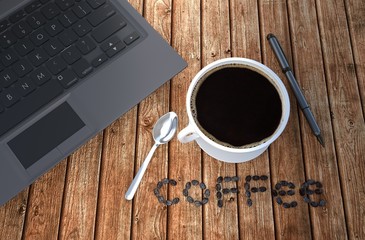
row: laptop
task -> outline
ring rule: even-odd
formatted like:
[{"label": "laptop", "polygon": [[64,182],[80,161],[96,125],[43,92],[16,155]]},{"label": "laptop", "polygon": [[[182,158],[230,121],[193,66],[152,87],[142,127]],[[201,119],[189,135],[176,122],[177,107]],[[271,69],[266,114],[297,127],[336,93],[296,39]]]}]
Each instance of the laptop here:
[{"label": "laptop", "polygon": [[186,63],[136,11],[127,1],[123,0],[0,0],[0,206],[5,203],[30,184],[126,112],[179,72],[186,67]]}]

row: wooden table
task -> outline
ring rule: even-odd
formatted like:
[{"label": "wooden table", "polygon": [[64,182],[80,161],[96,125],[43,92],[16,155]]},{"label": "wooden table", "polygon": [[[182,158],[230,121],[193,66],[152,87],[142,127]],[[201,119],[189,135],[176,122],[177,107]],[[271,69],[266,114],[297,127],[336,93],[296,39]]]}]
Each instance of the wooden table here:
[{"label": "wooden table", "polygon": [[[365,239],[365,126],[364,122],[365,96],[365,1],[357,0],[131,0],[131,2],[189,64],[185,70],[163,86],[66,159],[5,205],[0,207],[0,239],[185,239]],[[125,201],[124,194],[153,143],[151,131],[156,120],[167,111],[175,111],[179,117],[179,131],[188,123],[185,107],[185,97],[190,81],[202,67],[215,60],[233,56],[251,58],[266,64],[278,74],[288,89],[291,101],[291,115],[285,131],[262,156],[250,162],[238,164],[227,164],[213,159],[201,151],[195,143],[182,144],[175,138],[167,145],[161,146],[155,154],[133,201]],[[305,95],[322,130],[326,144],[324,148],[318,143],[298,106],[287,81],[280,69],[266,38],[267,33],[274,33],[279,39]],[[182,193],[185,183],[194,179],[204,182],[211,191],[209,202],[201,208],[188,203]],[[309,178],[322,182],[324,193],[317,196],[311,195],[312,199],[323,199],[328,203],[323,207],[311,207],[299,193],[299,186]],[[276,203],[270,192],[281,179],[295,183],[295,195],[282,197],[286,201],[297,201],[297,207],[287,209]],[[226,188],[237,187],[240,193],[225,194],[222,208],[218,208],[215,187],[218,176],[240,176],[240,181],[222,184]],[[251,181],[251,187],[265,186],[268,191],[261,193],[252,193],[253,206],[248,207],[244,187],[246,175],[267,175],[269,180]],[[177,179],[177,186],[163,185],[161,193],[166,199],[181,198],[179,203],[168,207],[158,201],[153,192],[157,182],[165,178]],[[195,186],[190,193],[200,200],[202,191]]]}]

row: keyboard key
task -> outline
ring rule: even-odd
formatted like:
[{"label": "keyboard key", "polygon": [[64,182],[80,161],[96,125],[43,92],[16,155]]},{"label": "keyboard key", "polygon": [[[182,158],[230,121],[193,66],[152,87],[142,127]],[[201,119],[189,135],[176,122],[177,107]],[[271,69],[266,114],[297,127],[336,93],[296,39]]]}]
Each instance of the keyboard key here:
[{"label": "keyboard key", "polygon": [[10,69],[6,69],[0,73],[0,85],[3,87],[7,87],[14,83],[18,78],[16,74]]},{"label": "keyboard key", "polygon": [[64,30],[64,29],[62,25],[57,19],[53,19],[53,20],[47,23],[44,28],[45,28],[46,32],[51,36],[55,36],[60,33],[60,32]]},{"label": "keyboard key", "polygon": [[13,90],[12,88],[9,88],[0,93],[0,100],[4,106],[8,108],[10,107],[17,102],[20,98]]},{"label": "keyboard key", "polygon": [[78,2],[80,3],[76,3],[74,7],[72,9],[75,14],[80,18],[82,18],[91,12],[92,9],[89,6],[89,5],[84,2]]},{"label": "keyboard key", "polygon": [[31,79],[39,86],[50,80],[52,76],[45,67],[41,67],[37,69],[30,74]]},{"label": "keyboard key", "polygon": [[73,30],[75,31],[77,35],[81,37],[83,36],[92,30],[92,26],[84,19],[78,22],[73,26]]},{"label": "keyboard key", "polygon": [[39,29],[30,34],[30,39],[36,46],[40,46],[41,45],[45,42],[49,40],[49,37],[47,33],[42,29]]},{"label": "keyboard key", "polygon": [[138,33],[136,32],[134,32],[132,33],[123,39],[124,42],[128,45],[129,45],[139,38],[140,37]]},{"label": "keyboard key", "polygon": [[1,53],[0,54],[0,58],[1,62],[5,67],[9,66],[15,62],[19,59],[18,57],[12,49],[8,49]]},{"label": "keyboard key", "polygon": [[6,132],[10,129],[17,125],[17,124],[49,102],[63,92],[63,87],[55,80],[47,82],[42,88],[37,89],[27,96],[27,101],[21,101],[3,113],[0,119],[0,136]]},{"label": "keyboard key", "polygon": [[92,61],[92,65],[95,67],[101,66],[100,65],[108,60],[108,58],[106,54],[104,53],[100,55]]},{"label": "keyboard key", "polygon": [[107,1],[105,0],[87,0],[88,4],[93,8],[95,9],[99,7],[105,3]]},{"label": "keyboard key", "polygon": [[4,31],[10,24],[11,23],[7,20],[4,20],[0,22],[0,32]]},{"label": "keyboard key", "polygon": [[76,15],[70,10],[68,10],[68,11],[60,15],[58,19],[64,27],[68,27],[75,23],[78,19]]},{"label": "keyboard key", "polygon": [[33,70],[33,67],[25,59],[21,59],[21,60],[17,62],[13,65],[13,69],[14,71],[19,77],[23,77],[24,76]]},{"label": "keyboard key", "polygon": [[55,75],[59,73],[65,69],[66,67],[67,69],[67,63],[63,60],[61,56],[58,56],[48,61],[46,64],[47,67],[50,71],[52,73]]},{"label": "keyboard key", "polygon": [[33,65],[33,66],[37,67],[44,63],[44,62],[48,60],[49,57],[48,56],[44,50],[40,48],[38,48],[32,51],[32,52],[28,54],[28,58],[29,60]]},{"label": "keyboard key", "polygon": [[36,89],[36,85],[29,79],[27,78],[25,78],[19,81],[15,84],[15,91],[16,91],[18,95],[23,97],[27,95]]},{"label": "keyboard key", "polygon": [[40,12],[36,12],[25,20],[27,20],[27,21],[33,29],[37,29],[38,28],[47,22],[46,21],[46,20]]},{"label": "keyboard key", "polygon": [[127,46],[122,42],[118,42],[115,46],[111,47],[108,51],[107,49],[106,55],[107,53],[108,57],[112,57],[117,53],[119,52]]},{"label": "keyboard key", "polygon": [[29,5],[25,7],[25,11],[28,13],[30,13],[42,6],[42,4],[38,1],[33,1],[33,2],[29,4]]},{"label": "keyboard key", "polygon": [[79,38],[76,34],[75,32],[70,29],[67,29],[61,33],[60,34],[58,37],[59,37],[59,39],[65,47],[66,47],[70,46],[73,42],[77,41]]},{"label": "keyboard key", "polygon": [[12,27],[12,30],[18,38],[22,38],[29,34],[32,30],[32,29],[27,22],[23,21],[20,21]]},{"label": "keyboard key", "polygon": [[73,70],[74,70],[78,77],[82,78],[84,77],[93,71],[93,69],[92,67],[86,59],[82,58],[72,65]]},{"label": "keyboard key", "polygon": [[78,79],[76,75],[72,70],[68,69],[66,69],[66,70],[60,73],[57,77],[57,79],[61,84],[66,89],[70,87],[78,81]]},{"label": "keyboard key", "polygon": [[19,55],[23,57],[24,56],[30,52],[34,49],[34,45],[33,44],[30,40],[26,38],[26,39],[21,40],[14,45],[14,49],[16,50]]},{"label": "keyboard key", "polygon": [[62,11],[65,11],[66,10],[75,4],[75,0],[56,0],[55,2]]},{"label": "keyboard key", "polygon": [[26,12],[23,10],[21,10],[13,14],[9,17],[10,22],[15,23],[21,19],[26,16]]},{"label": "keyboard key", "polygon": [[60,9],[58,8],[56,4],[52,3],[49,3],[49,4],[42,8],[41,9],[42,14],[48,19],[52,19],[60,13]]},{"label": "keyboard key", "polygon": [[114,14],[115,14],[115,11],[110,5],[106,4],[95,11],[89,15],[87,19],[94,27],[98,25],[105,20]]},{"label": "keyboard key", "polygon": [[43,47],[46,51],[48,55],[52,57],[58,54],[59,53],[64,49],[62,43],[58,40],[55,38],[52,39],[44,44]]},{"label": "keyboard key", "polygon": [[96,48],[96,45],[90,37],[87,36],[79,40],[76,44],[76,45],[81,52],[81,53],[85,55],[92,51],[92,50]]},{"label": "keyboard key", "polygon": [[126,22],[123,20],[121,16],[117,14],[118,15],[113,15],[112,17],[108,19],[97,27],[91,34],[95,40],[99,43],[103,42],[106,39],[111,35],[117,31],[121,29],[125,26],[126,26]]},{"label": "keyboard key", "polygon": [[[132,31],[133,26],[125,28],[125,34],[134,33],[124,39],[113,35],[127,25],[124,19],[113,5],[105,0],[33,0],[27,4],[23,10],[18,11],[8,19],[0,22],[0,135],[11,128],[38,109],[56,97],[79,81],[105,62],[141,36]],[[20,116],[18,110],[25,113]],[[105,52],[98,50],[97,45]]]},{"label": "keyboard key", "polygon": [[104,52],[108,50],[110,48],[117,44],[117,43],[121,41],[117,36],[112,36],[111,38],[106,41],[100,46],[101,48]]},{"label": "keyboard key", "polygon": [[14,44],[17,40],[16,36],[11,32],[9,31],[7,31],[3,33],[0,36],[0,46],[4,48],[7,48]]},{"label": "keyboard key", "polygon": [[66,62],[71,65],[79,59],[80,59],[82,55],[81,54],[78,49],[74,46],[71,46],[62,52],[62,55]]}]

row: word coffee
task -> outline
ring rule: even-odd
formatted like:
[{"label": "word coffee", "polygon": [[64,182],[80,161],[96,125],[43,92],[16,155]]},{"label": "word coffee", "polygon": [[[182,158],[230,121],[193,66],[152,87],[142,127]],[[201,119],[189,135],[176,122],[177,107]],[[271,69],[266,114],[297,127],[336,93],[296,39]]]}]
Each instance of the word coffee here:
[{"label": "word coffee", "polygon": [[[208,203],[211,195],[211,192],[204,182],[200,182],[197,180],[186,182],[182,193],[188,203],[199,207]],[[296,186],[294,183],[283,180],[276,183],[272,189],[271,193],[274,201],[279,205],[280,205],[284,208],[294,208],[299,204],[295,201],[283,201],[291,196],[295,195],[295,190]],[[228,176],[224,177],[220,176],[216,179],[215,193],[218,208],[222,208],[224,204],[223,199],[225,195],[232,194],[239,194],[240,192],[237,186],[228,187],[229,183],[239,183],[240,177],[236,176]],[[320,207],[325,206],[326,202],[323,198],[318,201],[312,200],[310,196],[315,194],[319,195],[323,193],[323,185],[318,181],[310,179],[302,184],[299,189],[299,194],[303,197],[303,201],[313,207]],[[250,207],[253,205],[252,194],[263,193],[267,191],[267,187],[263,186],[257,186],[257,183],[263,183],[268,180],[268,176],[264,175],[247,175],[243,186],[247,206]],[[175,197],[171,200],[165,199],[161,194],[161,188],[165,185],[177,186],[177,180],[165,178],[157,183],[157,187],[153,191],[159,202],[168,206],[179,204],[180,200],[180,197]],[[202,199],[194,199],[188,192],[194,188],[202,191]],[[233,199],[231,196],[230,201]]]}]

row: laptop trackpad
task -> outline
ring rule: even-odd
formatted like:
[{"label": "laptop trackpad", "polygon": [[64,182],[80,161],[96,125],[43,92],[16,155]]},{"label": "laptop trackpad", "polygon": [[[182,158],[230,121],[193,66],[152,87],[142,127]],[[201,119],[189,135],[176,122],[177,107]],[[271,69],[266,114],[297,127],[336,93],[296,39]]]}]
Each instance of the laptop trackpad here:
[{"label": "laptop trackpad", "polygon": [[28,168],[41,158],[75,133],[86,125],[85,124],[66,101],[49,113],[9,142],[8,144],[22,164],[24,168]]}]

